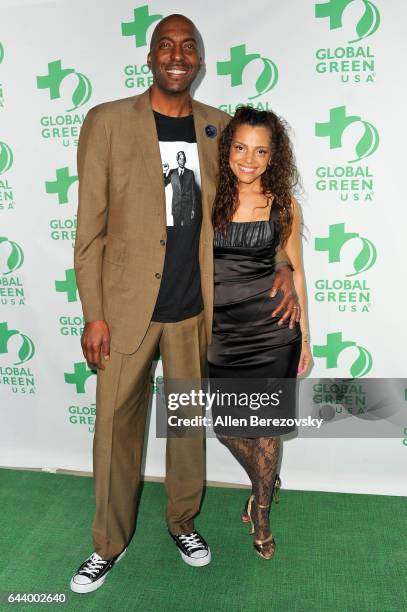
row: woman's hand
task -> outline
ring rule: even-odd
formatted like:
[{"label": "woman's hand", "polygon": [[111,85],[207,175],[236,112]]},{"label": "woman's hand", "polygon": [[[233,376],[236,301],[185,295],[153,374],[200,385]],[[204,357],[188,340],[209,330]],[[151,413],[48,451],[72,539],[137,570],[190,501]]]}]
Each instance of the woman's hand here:
[{"label": "woman's hand", "polygon": [[303,341],[302,346],[300,358],[298,368],[298,374],[305,374],[311,365],[313,360],[309,341]]}]

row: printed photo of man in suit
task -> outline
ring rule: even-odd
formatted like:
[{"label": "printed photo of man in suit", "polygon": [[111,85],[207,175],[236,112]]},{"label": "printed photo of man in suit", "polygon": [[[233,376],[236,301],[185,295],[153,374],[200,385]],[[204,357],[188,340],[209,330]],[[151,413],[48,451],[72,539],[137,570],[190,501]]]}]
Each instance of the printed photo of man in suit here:
[{"label": "printed photo of man in suit", "polygon": [[186,167],[186,155],[184,151],[178,151],[176,157],[178,167],[170,169],[168,164],[164,164],[164,183],[166,187],[170,183],[172,187],[172,203],[171,210],[174,226],[186,226],[191,225],[195,215],[196,209],[200,195],[200,191],[195,179],[194,171]]}]

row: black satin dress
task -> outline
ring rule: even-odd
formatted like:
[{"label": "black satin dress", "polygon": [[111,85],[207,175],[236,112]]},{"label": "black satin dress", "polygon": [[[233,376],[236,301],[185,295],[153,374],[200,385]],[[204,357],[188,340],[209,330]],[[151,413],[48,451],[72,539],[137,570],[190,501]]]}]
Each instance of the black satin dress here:
[{"label": "black satin dress", "polygon": [[[286,323],[278,327],[278,318],[270,315],[282,298],[281,291],[273,298],[269,296],[274,276],[275,255],[279,242],[279,223],[277,206],[272,206],[270,220],[249,222],[229,222],[225,236],[215,229],[214,240],[214,276],[215,282],[213,332],[213,339],[208,351],[209,375],[211,382],[211,389],[230,392],[230,390],[268,392],[274,389],[273,380],[285,378],[296,379],[301,349],[301,329],[297,322],[291,330]],[[280,427],[262,427],[257,430],[252,428],[247,437],[270,436],[293,431],[296,427],[289,427],[282,431]],[[214,428],[215,432],[226,435],[245,436],[246,432],[220,425]],[[251,412],[248,407],[235,406],[226,412],[238,418]],[[215,402],[212,408],[213,423],[224,410]],[[290,417],[295,415],[295,390],[291,386]],[[272,414],[272,411],[262,410],[262,414]],[[250,385],[248,380],[261,379]],[[282,415],[281,409],[274,414]]]}]

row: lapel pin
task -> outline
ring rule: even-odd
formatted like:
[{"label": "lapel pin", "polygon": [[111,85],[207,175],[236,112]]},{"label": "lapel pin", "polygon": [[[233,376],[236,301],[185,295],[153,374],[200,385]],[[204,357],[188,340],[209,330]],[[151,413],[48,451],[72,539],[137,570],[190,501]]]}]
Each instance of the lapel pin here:
[{"label": "lapel pin", "polygon": [[205,127],[205,131],[206,135],[210,138],[215,138],[217,134],[217,128],[213,125],[210,124]]}]

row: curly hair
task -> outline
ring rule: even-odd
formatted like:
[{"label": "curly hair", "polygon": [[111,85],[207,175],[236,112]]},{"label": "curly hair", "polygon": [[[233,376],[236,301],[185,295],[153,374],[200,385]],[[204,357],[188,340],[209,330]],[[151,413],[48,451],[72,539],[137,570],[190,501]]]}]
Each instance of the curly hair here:
[{"label": "curly hair", "polygon": [[238,182],[229,165],[229,156],[234,135],[238,126],[245,125],[266,127],[270,131],[271,149],[271,160],[266,170],[261,176],[261,186],[265,195],[274,196],[273,203],[279,210],[280,231],[281,243],[284,246],[291,232],[293,216],[292,205],[292,198],[293,190],[299,182],[299,177],[291,144],[288,134],[288,126],[284,120],[271,111],[259,111],[249,106],[243,106],[238,108],[234,116],[222,133],[219,143],[219,175],[213,211],[213,226],[222,232],[226,232],[226,225],[233,217],[239,205]]}]

